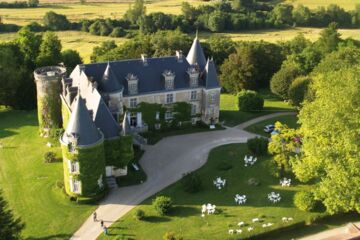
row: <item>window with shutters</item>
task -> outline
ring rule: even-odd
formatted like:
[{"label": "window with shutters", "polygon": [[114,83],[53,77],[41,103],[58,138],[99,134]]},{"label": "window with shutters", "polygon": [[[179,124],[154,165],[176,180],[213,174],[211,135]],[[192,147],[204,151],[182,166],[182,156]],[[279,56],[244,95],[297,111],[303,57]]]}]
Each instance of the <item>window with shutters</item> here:
[{"label": "window with shutters", "polygon": [[70,181],[69,183],[70,187],[70,191],[74,193],[81,194],[81,181],[77,180],[78,179],[73,179],[71,176],[69,180]]},{"label": "window with shutters", "polygon": [[167,94],[166,97],[166,103],[173,103],[174,98],[173,100],[173,94]]},{"label": "window with shutters", "polygon": [[68,160],[68,163],[69,173],[76,174],[80,172],[79,169],[79,163],[78,161],[74,161]]}]

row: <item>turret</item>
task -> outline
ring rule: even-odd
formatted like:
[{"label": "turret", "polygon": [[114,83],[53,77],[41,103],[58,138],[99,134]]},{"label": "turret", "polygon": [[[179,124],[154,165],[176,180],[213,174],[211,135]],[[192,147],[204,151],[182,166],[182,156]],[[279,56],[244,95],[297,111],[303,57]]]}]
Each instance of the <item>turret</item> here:
[{"label": "turret", "polygon": [[186,58],[189,64],[192,65],[198,65],[202,71],[204,68],[206,63],[206,59],[202,48],[198,39],[197,34],[194,40]]},{"label": "turret", "polygon": [[65,190],[68,195],[78,198],[80,197],[95,198],[103,192],[105,188],[105,163],[104,140],[103,134],[96,127],[82,98],[79,92],[77,96],[74,100],[72,112],[66,129],[60,140],[63,157],[64,179]]},{"label": "turret", "polygon": [[34,75],[37,91],[37,102],[38,114],[39,128],[41,136],[47,137],[52,129],[61,127],[61,102],[60,97],[61,89],[61,85],[60,81],[66,74],[66,68],[57,66],[49,66],[45,67],[39,68],[34,71]]}]

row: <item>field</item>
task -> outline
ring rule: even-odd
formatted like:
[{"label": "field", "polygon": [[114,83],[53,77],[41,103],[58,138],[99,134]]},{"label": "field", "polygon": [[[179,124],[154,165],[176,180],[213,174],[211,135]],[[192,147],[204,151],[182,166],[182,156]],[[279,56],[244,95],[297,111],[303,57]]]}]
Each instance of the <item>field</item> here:
[{"label": "field", "polygon": [[220,105],[220,121],[224,121],[226,126],[234,126],[251,119],[260,116],[268,114],[275,112],[288,111],[294,111],[293,107],[277,98],[272,94],[266,91],[260,91],[264,98],[264,109],[261,111],[247,112],[243,112],[238,110],[237,99],[235,95],[227,94],[221,94]]},{"label": "field", "polygon": [[[261,40],[271,42],[276,42],[290,40],[300,33],[304,34],[305,37],[313,41],[317,40],[321,29],[313,28],[291,28],[293,29],[279,30],[264,30],[250,31],[231,33],[200,33],[199,36],[204,41],[211,36],[216,35],[223,36],[227,36],[231,38],[235,41],[259,41]],[[100,36],[96,36],[85,32],[75,31],[60,31],[56,32],[62,42],[63,50],[68,49],[78,50],[85,63],[89,63],[93,47],[97,46],[102,42],[108,40],[114,40],[118,45],[129,39],[124,38],[115,38]],[[349,37],[360,40],[360,31],[357,29],[340,29],[339,31],[344,39]],[[2,33],[0,36],[0,42],[10,41],[16,38],[16,33]]]},{"label": "field", "polygon": [[[124,239],[161,239],[165,232],[174,232],[182,235],[184,239],[237,239],[228,235],[228,229],[242,229],[243,233],[235,237],[247,237],[307,220],[311,216],[322,215],[316,212],[309,213],[298,210],[292,204],[293,195],[298,191],[311,187],[297,183],[293,186],[284,188],[279,185],[279,180],[269,174],[269,163],[271,156],[260,157],[256,164],[250,167],[245,167],[243,161],[244,155],[249,154],[245,144],[231,144],[212,149],[206,164],[196,172],[201,179],[203,188],[200,192],[191,194],[183,191],[181,183],[177,182],[157,194],[171,197],[175,206],[168,216],[160,216],[155,212],[151,203],[155,196],[151,197],[127,214],[110,228],[110,239],[121,236],[130,237]],[[218,214],[201,217],[201,205],[207,203],[215,204],[219,210]],[[282,197],[281,202],[274,204],[268,201],[267,194],[272,191],[280,193]],[[219,191],[212,182],[217,176],[227,180],[227,186]],[[248,197],[245,205],[237,205],[233,199],[236,194],[244,194]],[[146,217],[143,221],[135,220],[133,216],[137,209],[144,209]],[[260,186],[248,186],[247,180],[256,177],[260,182]],[[228,170],[218,170],[225,161],[233,167]],[[285,216],[294,218],[293,222],[285,223],[280,220]],[[252,219],[259,217],[263,219],[263,223],[251,223]],[[236,225],[243,220],[248,226],[240,228]],[[272,222],[272,227],[263,228],[261,224]],[[291,234],[284,236],[272,239],[291,239]],[[254,231],[249,233],[246,229],[250,226],[254,227]],[[108,239],[108,237],[100,237],[100,239]]]},{"label": "field", "polygon": [[330,4],[336,4],[347,10],[353,10],[356,4],[360,4],[360,0],[287,0],[284,2],[295,5],[296,6],[301,4],[310,8],[315,8],[323,6],[327,6]]},{"label": "field", "polygon": [[[1,15],[5,23],[12,23],[20,25],[25,25],[32,21],[41,21],[46,12],[50,11],[54,11],[57,13],[66,15],[70,21],[77,21],[83,19],[108,18],[119,18],[123,16],[132,1],[128,0],[121,0],[123,1],[105,2],[100,1],[83,4],[75,3],[69,4],[68,1],[56,1],[56,4],[49,4],[54,1],[47,1],[38,8],[16,9],[1,9]],[[146,7],[147,9],[147,13],[158,12],[158,11],[171,14],[181,14],[181,3],[184,1],[178,0],[153,0],[151,1],[147,1]],[[195,6],[206,3],[196,0],[188,0],[189,3]]]},{"label": "field", "polygon": [[50,149],[46,146],[47,140],[40,138],[38,134],[37,116],[35,111],[26,112],[22,111],[11,111],[0,109],[0,140],[4,146],[0,150],[0,186],[4,193],[5,198],[17,216],[21,216],[21,218],[26,225],[23,236],[29,239],[68,239],[71,235],[91,213],[95,207],[90,205],[78,205],[66,199],[61,189],[56,186],[57,181],[63,181],[63,169],[61,160],[54,163],[43,163],[43,157],[44,153],[50,150],[56,152],[58,157],[60,157],[60,147],[54,147]]}]

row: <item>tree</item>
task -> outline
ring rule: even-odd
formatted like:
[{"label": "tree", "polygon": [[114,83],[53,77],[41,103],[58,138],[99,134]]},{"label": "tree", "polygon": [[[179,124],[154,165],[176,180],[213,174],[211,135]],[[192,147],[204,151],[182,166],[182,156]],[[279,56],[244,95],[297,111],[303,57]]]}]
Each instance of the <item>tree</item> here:
[{"label": "tree", "polygon": [[111,50],[116,48],[118,46],[114,43],[116,42],[112,40],[113,41],[106,41],[102,42],[100,46],[97,46],[93,48],[93,51],[90,57],[91,62],[97,62],[99,61],[98,58],[106,53]]},{"label": "tree", "polygon": [[298,5],[297,8],[293,9],[292,14],[293,19],[297,25],[298,26],[309,26],[311,23],[311,10],[307,7],[302,5]]},{"label": "tree", "polygon": [[176,31],[159,31],[152,35],[150,40],[153,52],[154,52],[153,55],[157,57],[174,55],[176,50],[180,50],[184,53],[188,52],[190,48],[192,40],[187,34],[185,34],[178,30],[174,30]]},{"label": "tree", "polygon": [[185,19],[191,22],[195,21],[196,18],[199,13],[198,12],[196,9],[197,8],[192,7],[188,2],[183,1],[181,7],[182,14],[185,16]]},{"label": "tree", "polygon": [[275,122],[275,130],[279,134],[273,134],[269,143],[268,148],[269,153],[274,155],[273,159],[276,164],[278,168],[278,172],[280,175],[291,172],[292,168],[292,161],[297,158],[300,151],[301,143],[301,135],[297,130],[290,128],[285,124],[279,122]]},{"label": "tree", "polygon": [[29,7],[38,7],[39,4],[39,0],[28,0],[28,3]]},{"label": "tree", "polygon": [[298,77],[301,73],[299,69],[296,65],[290,64],[292,65],[286,65],[281,68],[278,72],[274,74],[270,82],[270,88],[273,93],[277,95],[283,99],[288,99],[288,91],[291,84],[297,76]]},{"label": "tree", "polygon": [[23,229],[25,225],[21,222],[20,218],[14,218],[12,211],[8,209],[8,205],[2,195],[2,193],[0,190],[0,239],[12,240],[21,239],[21,232]]},{"label": "tree", "polygon": [[288,91],[288,96],[290,101],[292,105],[299,107],[304,100],[306,98],[310,82],[311,82],[311,78],[302,76],[301,77],[297,77],[291,84]]},{"label": "tree", "polygon": [[45,32],[43,36],[42,42],[40,46],[40,52],[36,60],[37,65],[38,67],[45,66],[55,65],[59,64],[62,60],[61,53],[61,47],[62,49],[61,43],[57,36],[52,32]]},{"label": "tree", "polygon": [[129,8],[126,12],[124,16],[124,18],[128,20],[133,24],[137,24],[138,22],[141,18],[142,17],[146,15],[146,8],[144,2],[144,0],[135,0],[134,4],[131,6]]},{"label": "tree", "polygon": [[242,90],[242,91],[238,93],[238,104],[239,110],[244,111],[258,111],[263,109],[264,101],[263,97],[261,95],[254,91],[248,90]]},{"label": "tree", "polygon": [[224,30],[225,26],[225,21],[226,21],[225,17],[225,13],[224,13],[220,11],[216,11],[209,15],[209,16],[208,20],[207,25],[210,31],[215,32],[220,32]]},{"label": "tree", "polygon": [[63,30],[67,30],[69,29],[71,25],[65,15],[58,14],[52,11],[48,11],[44,16],[43,19],[45,27],[47,27],[47,29],[55,31]]},{"label": "tree", "polygon": [[119,27],[115,27],[112,31],[110,35],[108,36],[115,37],[123,37],[127,34],[126,33],[123,28]]},{"label": "tree", "polygon": [[233,0],[232,3],[232,8],[236,10],[247,9],[251,9],[254,5],[254,0]]},{"label": "tree", "polygon": [[207,41],[206,43],[208,44],[210,52],[206,53],[206,48],[205,51],[205,55],[210,56],[212,56],[217,66],[220,66],[229,55],[235,52],[235,43],[231,38],[224,36],[219,37],[221,36],[214,35],[216,36],[211,36]]},{"label": "tree", "polygon": [[226,59],[220,68],[221,72],[220,79],[225,89],[230,92],[236,93],[243,89],[255,89],[268,87],[272,75],[279,70],[284,57],[279,46],[270,43],[262,42],[256,42],[254,43],[241,43],[237,50]]},{"label": "tree", "polygon": [[320,36],[316,43],[319,48],[323,54],[326,54],[336,50],[338,45],[341,40],[340,36],[342,35],[338,32],[338,24],[334,22],[330,24],[329,25],[326,29],[325,29],[321,31]]},{"label": "tree", "polygon": [[41,35],[37,35],[33,32],[27,27],[22,27],[18,32],[16,41],[20,49],[20,50],[23,54],[25,59],[24,59],[27,64],[29,68],[33,69],[35,66],[35,61],[39,53],[39,50],[41,42]]},{"label": "tree", "polygon": [[271,12],[271,20],[274,24],[277,27],[288,26],[293,24],[292,13],[293,7],[292,5],[284,4],[277,4],[273,9]]},{"label": "tree", "polygon": [[300,129],[304,136],[302,148],[302,157],[293,162],[293,169],[296,176],[300,181],[306,182],[312,180],[317,183],[314,192],[315,198],[321,200],[330,214],[341,212],[355,211],[360,212],[360,202],[358,201],[360,194],[360,150],[360,136],[359,132],[360,126],[359,118],[360,114],[360,65],[350,65],[339,70],[326,72],[314,78],[312,86],[315,90],[315,99],[311,102],[306,102],[300,112],[299,116],[299,120],[302,124]]},{"label": "tree", "polygon": [[79,52],[75,51],[77,50],[67,49],[69,50],[66,50],[61,53],[62,57],[62,60],[67,69],[67,73],[70,74],[77,65],[82,63],[83,62],[81,57],[80,56]]},{"label": "tree", "polygon": [[153,201],[153,203],[152,203],[156,211],[161,215],[166,215],[169,211],[172,206],[172,201],[170,197],[162,196],[157,196]]}]

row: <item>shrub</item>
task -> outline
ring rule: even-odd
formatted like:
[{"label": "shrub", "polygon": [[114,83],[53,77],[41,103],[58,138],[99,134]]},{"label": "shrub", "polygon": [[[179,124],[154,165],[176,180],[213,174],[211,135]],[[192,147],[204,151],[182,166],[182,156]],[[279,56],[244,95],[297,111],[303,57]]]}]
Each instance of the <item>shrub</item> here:
[{"label": "shrub", "polygon": [[202,184],[200,177],[195,173],[191,172],[191,173],[184,174],[182,180],[181,178],[181,183],[183,188],[185,192],[192,193],[198,192],[201,190]]},{"label": "shrub", "polygon": [[138,220],[140,220],[144,219],[145,215],[145,212],[142,210],[141,209],[137,209],[134,215],[134,218]]},{"label": "shrub", "polygon": [[56,156],[54,152],[50,151],[48,153],[47,151],[44,155],[44,162],[46,163],[50,163],[55,161],[56,160]]},{"label": "shrub", "polygon": [[62,180],[57,180],[56,183],[56,187],[60,189],[64,189],[64,181]]},{"label": "shrub", "polygon": [[289,88],[288,93],[289,100],[290,100],[292,105],[296,106],[300,106],[300,105],[306,97],[307,96],[308,86],[311,80],[309,77],[298,77],[292,82]]},{"label": "shrub", "polygon": [[218,163],[217,168],[217,169],[221,171],[225,171],[229,170],[233,168],[232,164],[225,160],[222,160]]},{"label": "shrub", "polygon": [[173,232],[166,232],[163,237],[164,240],[182,240],[183,238],[177,235]]},{"label": "shrub", "polygon": [[52,11],[45,13],[43,20],[44,24],[47,29],[55,31],[64,30],[68,30],[70,27],[70,23],[65,15],[58,14]]},{"label": "shrub", "polygon": [[313,211],[316,205],[316,200],[315,200],[313,195],[311,192],[301,191],[299,192],[297,192],[294,197],[294,203],[297,208],[304,211]]},{"label": "shrub", "polygon": [[274,74],[270,82],[270,88],[273,93],[277,95],[283,99],[288,99],[288,91],[291,84],[294,80],[295,78],[299,76],[301,72],[297,66],[290,65],[286,65],[281,68],[278,72]]},{"label": "shrub", "polygon": [[254,154],[259,156],[264,155],[267,153],[268,145],[268,139],[261,137],[254,137],[256,138],[248,139],[247,142],[247,146],[250,151]]},{"label": "shrub", "polygon": [[257,92],[249,90],[242,90],[238,95],[238,104],[239,110],[244,111],[248,111],[261,110],[263,109],[264,101],[264,100]]},{"label": "shrub", "polygon": [[170,197],[163,196],[159,196],[154,200],[153,201],[153,205],[156,211],[161,215],[166,215],[170,209],[172,205],[172,201]]},{"label": "shrub", "polygon": [[124,28],[119,27],[115,27],[112,31],[110,35],[112,37],[123,37],[127,34],[126,33],[123,29]]}]

